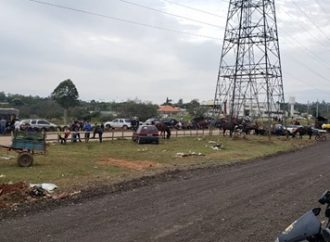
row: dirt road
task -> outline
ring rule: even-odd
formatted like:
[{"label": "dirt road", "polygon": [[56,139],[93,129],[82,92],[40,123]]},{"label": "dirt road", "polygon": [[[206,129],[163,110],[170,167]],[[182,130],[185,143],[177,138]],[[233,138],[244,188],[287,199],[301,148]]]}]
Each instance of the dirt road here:
[{"label": "dirt road", "polygon": [[318,205],[316,201],[324,190],[330,189],[330,156],[329,141],[304,150],[235,166],[219,168],[212,168],[178,173],[173,178],[162,181],[156,178],[153,183],[133,190],[93,197],[67,206],[59,207],[50,211],[43,211],[25,216],[11,219],[6,219],[0,222],[0,241],[112,241],[116,242],[127,241],[192,241],[257,242],[273,241],[279,231],[284,229],[289,223],[310,208]]}]

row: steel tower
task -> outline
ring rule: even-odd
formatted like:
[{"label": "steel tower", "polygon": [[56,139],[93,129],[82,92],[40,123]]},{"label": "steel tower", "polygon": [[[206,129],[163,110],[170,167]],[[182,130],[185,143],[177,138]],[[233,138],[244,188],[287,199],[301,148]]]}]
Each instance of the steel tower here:
[{"label": "steel tower", "polygon": [[268,117],[281,115],[280,108],[280,104],[284,102],[284,95],[279,45],[275,6],[275,0],[230,0],[228,13],[223,43],[219,70],[214,101],[215,112],[219,114],[222,113],[232,117],[245,116],[252,116],[254,117],[263,115]]}]

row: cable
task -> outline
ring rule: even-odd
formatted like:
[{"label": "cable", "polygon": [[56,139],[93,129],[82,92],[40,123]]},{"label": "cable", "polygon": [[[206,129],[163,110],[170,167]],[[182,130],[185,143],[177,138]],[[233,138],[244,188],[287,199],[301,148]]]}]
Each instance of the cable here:
[{"label": "cable", "polygon": [[321,34],[325,36],[328,40],[329,42],[330,40],[330,39],[317,24],[313,21],[312,20],[300,7],[300,6],[293,1],[290,2],[307,18],[312,25],[318,29]]},{"label": "cable", "polygon": [[[326,62],[321,58],[313,52],[310,50],[300,42],[296,39],[294,39],[286,35],[286,36],[282,38],[284,39],[291,43],[298,45],[304,52],[308,54],[317,62],[321,64],[328,65],[330,64]],[[329,69],[329,66],[325,67],[328,69]]]},{"label": "cable", "polygon": [[319,9],[321,9],[322,12],[326,15],[328,15],[327,11],[326,13],[324,6],[323,8],[323,3],[321,4],[322,3],[318,0],[314,0],[317,5],[318,5]]},{"label": "cable", "polygon": [[85,10],[74,8],[62,5],[55,4],[47,2],[36,0],[27,0],[35,3],[49,6],[67,10],[78,12],[84,14],[100,17],[117,21],[145,27],[150,28],[152,28],[169,32],[171,32],[189,35],[193,36],[198,37],[215,40],[219,41],[220,39],[215,37],[188,32],[176,30],[164,27],[148,24],[142,23],[135,21],[119,18],[106,15],[93,12]]},{"label": "cable", "polygon": [[150,7],[140,4],[133,2],[132,2],[125,0],[117,0],[119,1],[128,4],[153,11],[159,12],[159,13],[172,16],[179,18],[185,19],[191,21],[206,25],[218,28],[222,28],[221,26],[212,24],[205,22],[194,19],[187,17],[179,15],[174,14],[164,11]]},{"label": "cable", "polygon": [[[26,0],[28,1],[40,4],[58,8],[77,12],[84,14],[91,15],[95,16],[109,19],[121,22],[137,25],[150,28],[171,32],[185,34],[200,37],[215,40],[219,40],[219,38],[212,37],[204,35],[196,34],[188,32],[180,31],[162,27],[138,22],[110,16],[97,13],[89,11],[78,9],[62,5],[55,4],[47,2],[36,0]],[[325,77],[319,73],[314,71],[308,66],[296,59],[297,62],[304,66],[310,71],[321,78],[327,81],[328,82],[329,80]]]},{"label": "cable", "polygon": [[304,63],[297,59],[293,57],[290,58],[292,58],[301,65],[303,66],[311,72],[318,76],[319,77],[327,82],[328,85],[330,79],[327,78],[321,74],[315,71],[310,67]]},{"label": "cable", "polygon": [[[199,12],[213,16],[220,18],[224,18],[223,17],[214,13],[207,11],[192,7],[182,4],[167,0],[163,0],[161,1],[165,2],[175,5],[189,9],[195,11]],[[228,3],[230,2],[224,1],[222,2]]]},{"label": "cable", "polygon": [[[303,25],[298,25],[298,26],[311,36],[315,41],[319,42],[320,39],[310,32],[310,30],[309,30]],[[283,8],[281,8],[281,12],[285,14],[290,18],[291,17],[296,17],[290,13],[286,12]],[[318,43],[321,45],[326,49],[327,49],[330,48],[322,43]]]}]

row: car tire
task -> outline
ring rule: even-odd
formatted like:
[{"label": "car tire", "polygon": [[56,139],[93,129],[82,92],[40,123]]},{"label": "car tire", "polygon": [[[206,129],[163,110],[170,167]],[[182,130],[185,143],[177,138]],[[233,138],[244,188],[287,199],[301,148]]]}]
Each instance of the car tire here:
[{"label": "car tire", "polygon": [[122,128],[125,130],[129,129],[128,128],[127,124],[126,126],[125,124]]},{"label": "car tire", "polygon": [[105,127],[108,129],[111,129],[111,125],[109,124],[108,123]]}]

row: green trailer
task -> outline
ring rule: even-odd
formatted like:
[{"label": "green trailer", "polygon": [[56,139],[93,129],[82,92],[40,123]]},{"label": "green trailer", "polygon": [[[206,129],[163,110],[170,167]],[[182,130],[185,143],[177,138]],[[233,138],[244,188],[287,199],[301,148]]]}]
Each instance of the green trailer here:
[{"label": "green trailer", "polygon": [[17,152],[19,154],[17,160],[18,165],[22,167],[27,167],[32,166],[33,162],[33,155],[40,154],[46,154],[46,133],[44,132],[30,131],[17,131],[13,133],[12,144],[11,146],[5,146],[1,145],[0,147]]}]

